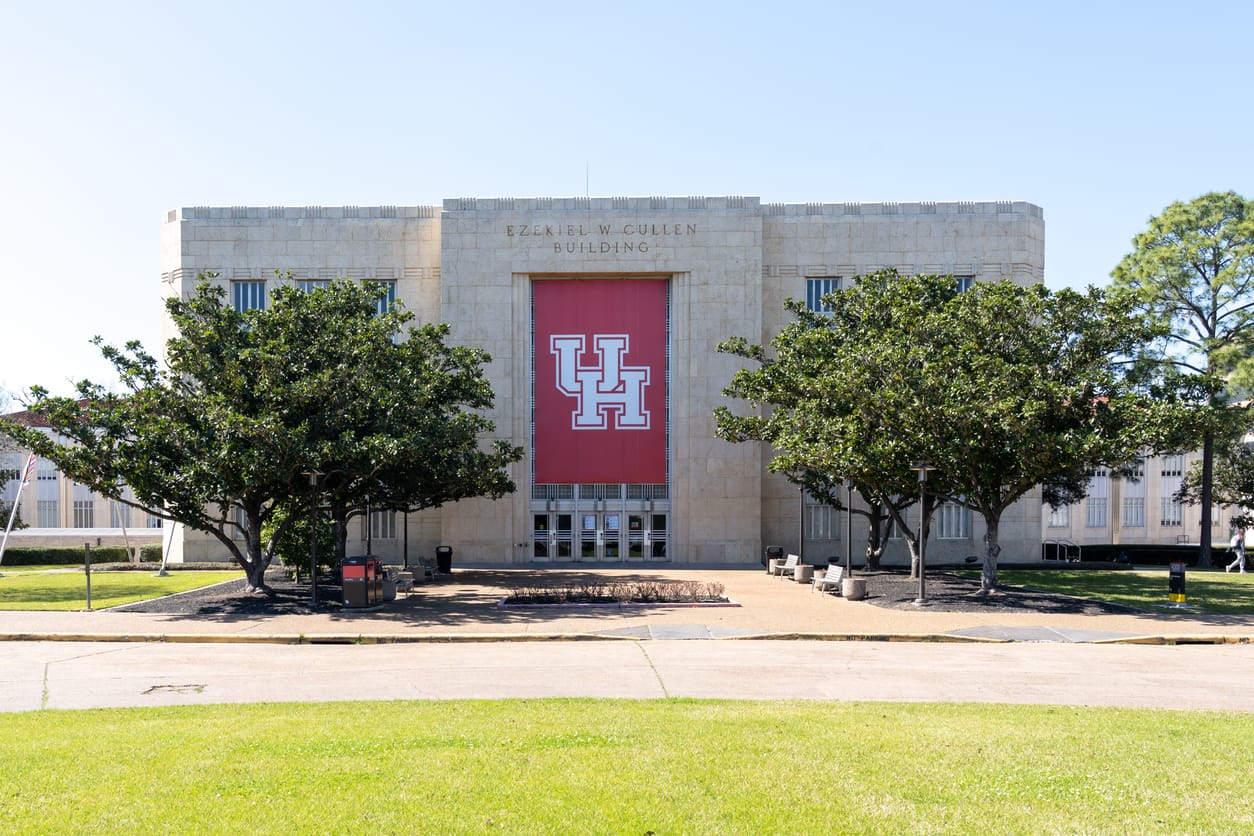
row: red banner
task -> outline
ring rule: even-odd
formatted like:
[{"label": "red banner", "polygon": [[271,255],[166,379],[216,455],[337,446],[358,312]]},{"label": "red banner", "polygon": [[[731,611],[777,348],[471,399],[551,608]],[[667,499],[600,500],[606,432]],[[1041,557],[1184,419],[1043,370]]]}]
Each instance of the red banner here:
[{"label": "red banner", "polygon": [[667,281],[659,279],[623,280],[582,279],[578,280],[536,280],[533,284],[535,338],[535,479],[537,483],[611,483],[656,484],[666,482],[666,345]]}]

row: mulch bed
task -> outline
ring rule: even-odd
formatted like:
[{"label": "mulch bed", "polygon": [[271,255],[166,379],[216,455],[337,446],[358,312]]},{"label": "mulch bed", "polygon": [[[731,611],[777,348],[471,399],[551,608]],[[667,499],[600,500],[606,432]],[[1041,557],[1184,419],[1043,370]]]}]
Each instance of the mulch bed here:
[{"label": "mulch bed", "polygon": [[[313,611],[309,584],[294,582],[284,569],[271,569],[266,576],[267,590],[248,593],[246,579],[240,579],[210,587],[118,607],[117,611],[183,615],[234,616],[244,617],[308,613]],[[342,610],[342,589],[339,584],[319,580],[317,612],[335,612]]]},{"label": "mulch bed", "polygon": [[[1080,598],[1014,586],[1002,586],[990,593],[981,593],[978,578],[962,576],[946,571],[929,571],[925,577],[925,593],[931,610],[949,612],[1078,614],[1127,614],[1139,612],[1135,609],[1099,600]],[[854,576],[867,580],[867,602],[882,607],[897,609],[918,609],[914,602],[918,597],[918,580],[910,578],[905,571],[882,570],[876,571],[855,570]]]}]

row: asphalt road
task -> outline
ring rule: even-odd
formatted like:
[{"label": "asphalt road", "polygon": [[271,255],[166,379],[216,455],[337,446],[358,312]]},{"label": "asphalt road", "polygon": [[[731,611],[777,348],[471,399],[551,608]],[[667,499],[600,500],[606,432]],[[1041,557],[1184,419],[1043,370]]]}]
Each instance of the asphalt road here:
[{"label": "asphalt road", "polygon": [[459,643],[427,642],[369,645],[190,644],[154,642],[0,642],[0,711],[251,702],[552,697],[803,699],[911,702],[953,701],[1254,711],[1254,644],[1151,646],[1121,644],[884,642],[761,640],[621,640]]}]

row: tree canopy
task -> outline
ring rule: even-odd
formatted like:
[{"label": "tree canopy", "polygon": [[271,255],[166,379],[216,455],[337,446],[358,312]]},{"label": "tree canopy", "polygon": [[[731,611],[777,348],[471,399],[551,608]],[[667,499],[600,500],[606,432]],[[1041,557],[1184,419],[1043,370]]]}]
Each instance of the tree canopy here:
[{"label": "tree canopy", "polygon": [[480,444],[495,427],[480,411],[491,408],[494,396],[481,368],[491,359],[483,350],[446,345],[447,325],[408,326],[414,315],[398,307],[378,312],[379,289],[342,279],[308,293],[289,286],[275,291],[267,308],[239,313],[225,303],[225,290],[204,281],[189,299],[169,299],[166,306],[179,335],[167,342],[165,366],[134,341],[119,349],[94,340],[117,371],[126,391],[118,395],[88,380],[78,384],[76,398],[54,398],[36,386],[31,404],[68,443],[6,424],[1,428],[55,463],[70,478],[122,502],[121,485],[130,485],[138,508],[213,535],[245,570],[253,587],[260,587],[283,527],[270,527],[270,540],[262,542],[263,526],[282,508],[309,501],[309,472],[323,473],[321,491],[343,520],[372,502],[374,507],[413,511],[472,496],[498,497],[515,489],[504,468],[521,457],[521,449],[502,441]]},{"label": "tree canopy", "polygon": [[1194,423],[1198,429],[1191,443],[1201,447],[1202,455],[1195,498],[1200,502],[1200,565],[1211,566],[1212,488],[1216,441],[1222,443],[1242,428],[1240,410],[1227,408],[1235,398],[1249,398],[1254,380],[1254,203],[1232,192],[1206,194],[1188,202],[1175,202],[1149,221],[1148,228],[1133,239],[1133,249],[1113,270],[1114,289],[1126,298],[1137,315],[1149,317],[1161,326],[1161,336],[1144,347],[1140,361],[1180,387],[1193,390],[1195,402],[1202,408]]},{"label": "tree canopy", "polygon": [[[1217,449],[1212,478],[1212,497],[1214,501],[1237,509],[1231,518],[1231,525],[1236,528],[1254,528],[1254,452],[1246,442],[1239,440],[1227,440]],[[1177,496],[1183,502],[1199,502],[1201,489],[1202,461],[1194,461],[1186,475]]]},{"label": "tree canopy", "polygon": [[768,409],[741,416],[723,407],[715,413],[719,436],[732,441],[763,440],[776,449],[769,468],[796,476],[810,470],[850,479],[887,503],[919,491],[913,463],[926,459],[937,469],[929,477],[923,530],[912,532],[900,511],[892,511],[915,555],[935,501],[956,500],[984,516],[988,530],[981,585],[987,590],[997,585],[998,528],[1002,512],[1039,485],[1050,502],[1072,501],[1083,494],[1086,469],[1128,462],[1170,429],[1177,416],[1174,403],[1144,397],[1123,372],[1120,361],[1155,333],[1145,320],[1126,316],[1097,290],[1052,292],[1041,286],[1020,287],[1010,283],[979,283],[962,293],[951,276],[903,276],[887,271],[859,278],[823,299],[831,311],[817,313],[790,299],[788,307],[795,317],[765,348],[736,338],[720,347],[758,364],[736,373],[725,394]]}]

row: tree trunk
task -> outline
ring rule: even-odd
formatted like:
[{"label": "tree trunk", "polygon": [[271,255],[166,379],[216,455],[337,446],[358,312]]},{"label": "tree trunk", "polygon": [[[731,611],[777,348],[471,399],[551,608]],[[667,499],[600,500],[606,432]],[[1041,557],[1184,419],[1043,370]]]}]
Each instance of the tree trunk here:
[{"label": "tree trunk", "polygon": [[243,566],[245,571],[248,583],[248,589],[250,592],[266,590],[265,579],[265,574],[267,567],[263,561],[250,555],[250,561]]},{"label": "tree trunk", "polygon": [[867,512],[867,532],[866,567],[870,570],[879,570],[884,547],[885,535],[885,516],[883,506],[879,505],[874,509]]},{"label": "tree trunk", "polygon": [[1199,549],[1198,568],[1208,568],[1213,566],[1212,555],[1212,501],[1214,458],[1214,432],[1207,431],[1203,438],[1202,458]]},{"label": "tree trunk", "polygon": [[247,523],[245,534],[246,550],[245,554],[247,561],[244,566],[248,582],[248,591],[259,591],[265,589],[265,573],[269,564],[269,559],[262,547],[262,530],[261,511],[259,504],[255,507],[244,506]]},{"label": "tree trunk", "polygon": [[347,557],[348,517],[348,510],[346,506],[333,504],[331,507],[332,529],[337,561],[341,561]]},{"label": "tree trunk", "polygon": [[918,542],[917,537],[907,537],[905,538],[910,558],[910,572],[909,577],[913,579],[918,579],[920,574],[920,564]]},{"label": "tree trunk", "polygon": [[986,519],[987,529],[986,537],[987,547],[982,561],[981,592],[990,592],[998,587],[998,560],[1001,549],[999,542],[999,516],[988,515]]}]

